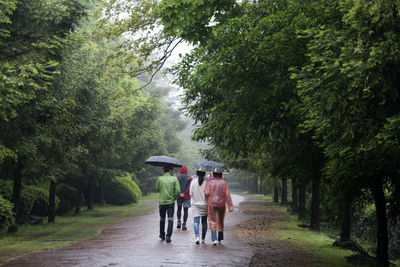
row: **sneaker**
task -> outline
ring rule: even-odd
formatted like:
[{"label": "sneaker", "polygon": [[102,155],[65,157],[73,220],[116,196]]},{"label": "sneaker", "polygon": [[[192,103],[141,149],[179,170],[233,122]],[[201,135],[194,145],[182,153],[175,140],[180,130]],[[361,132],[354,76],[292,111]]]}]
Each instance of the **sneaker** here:
[{"label": "sneaker", "polygon": [[165,240],[165,236],[159,235],[160,238],[163,242]]},{"label": "sneaker", "polygon": [[218,245],[222,245],[222,240],[218,240]]},{"label": "sneaker", "polygon": [[201,242],[202,243],[204,244],[205,243],[205,239],[202,239]]},{"label": "sneaker", "polygon": [[196,237],[196,244],[200,244],[200,240],[199,237]]},{"label": "sneaker", "polygon": [[215,240],[213,242],[213,246],[217,246],[218,242],[219,241]]},{"label": "sneaker", "polygon": [[181,228],[181,221],[182,220],[178,219],[177,226],[177,228]]},{"label": "sneaker", "polygon": [[185,221],[182,225],[182,230],[187,230],[186,224]]},{"label": "sneaker", "polygon": [[166,238],[166,242],[169,243],[171,242],[171,239],[168,235]]}]

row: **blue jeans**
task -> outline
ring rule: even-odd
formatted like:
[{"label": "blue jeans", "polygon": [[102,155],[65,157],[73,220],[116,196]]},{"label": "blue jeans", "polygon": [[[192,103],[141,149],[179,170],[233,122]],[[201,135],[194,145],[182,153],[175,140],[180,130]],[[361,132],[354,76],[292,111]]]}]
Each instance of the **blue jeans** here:
[{"label": "blue jeans", "polygon": [[216,230],[212,230],[211,233],[212,242],[213,240],[214,242],[217,238]]},{"label": "blue jeans", "polygon": [[[207,216],[201,216],[202,230],[202,239],[205,239],[206,234],[207,230]],[[198,217],[194,217],[194,226],[195,236],[197,237],[199,236],[199,232],[200,216],[196,216]]]}]

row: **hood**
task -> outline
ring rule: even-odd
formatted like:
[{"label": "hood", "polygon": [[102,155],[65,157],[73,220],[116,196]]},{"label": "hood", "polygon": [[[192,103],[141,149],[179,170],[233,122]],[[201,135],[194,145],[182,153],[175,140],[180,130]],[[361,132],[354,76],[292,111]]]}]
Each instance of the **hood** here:
[{"label": "hood", "polygon": [[184,165],[183,165],[180,170],[180,173],[183,174],[187,174],[187,167]]}]

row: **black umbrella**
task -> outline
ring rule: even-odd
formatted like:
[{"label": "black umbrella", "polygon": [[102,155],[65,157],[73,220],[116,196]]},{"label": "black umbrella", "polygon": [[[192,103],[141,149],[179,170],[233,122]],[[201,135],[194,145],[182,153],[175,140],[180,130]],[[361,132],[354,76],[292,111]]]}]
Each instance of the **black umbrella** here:
[{"label": "black umbrella", "polygon": [[147,159],[146,159],[145,163],[148,164],[155,166],[166,166],[177,167],[181,167],[182,165],[178,159],[171,157],[162,155],[160,156],[151,156]]},{"label": "black umbrella", "polygon": [[197,165],[206,171],[219,172],[229,172],[229,169],[223,164],[218,162],[212,161],[206,161],[201,163]]}]

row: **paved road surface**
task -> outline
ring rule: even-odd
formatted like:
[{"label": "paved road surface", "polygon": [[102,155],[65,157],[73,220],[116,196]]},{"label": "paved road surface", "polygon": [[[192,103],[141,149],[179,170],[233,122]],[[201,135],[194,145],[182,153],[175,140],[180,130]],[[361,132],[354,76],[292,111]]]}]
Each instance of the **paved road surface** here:
[{"label": "paved road surface", "polygon": [[196,245],[194,236],[193,219],[189,208],[188,231],[176,230],[176,220],[174,224],[174,230],[171,243],[162,242],[158,237],[159,223],[158,209],[149,215],[130,218],[108,227],[97,237],[62,248],[32,253],[26,255],[8,263],[4,266],[123,266],[248,266],[253,254],[251,247],[234,233],[234,226],[250,217],[239,211],[239,203],[246,198],[232,193],[232,197],[235,207],[235,211],[227,214],[225,222],[224,240],[222,246],[211,246],[211,234],[208,230],[205,244]]}]

